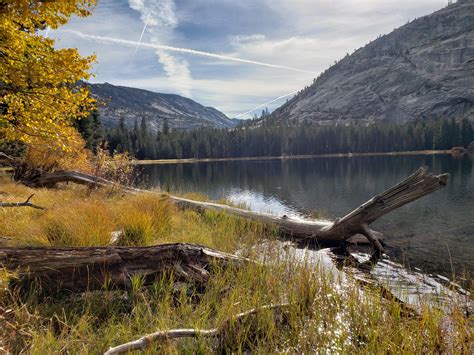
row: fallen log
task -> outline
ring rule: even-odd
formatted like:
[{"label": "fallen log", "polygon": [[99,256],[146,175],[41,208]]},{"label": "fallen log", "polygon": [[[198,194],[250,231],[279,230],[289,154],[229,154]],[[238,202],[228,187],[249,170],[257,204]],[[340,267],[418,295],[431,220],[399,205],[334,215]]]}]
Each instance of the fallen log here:
[{"label": "fallen log", "polygon": [[51,292],[61,290],[76,292],[99,290],[105,287],[125,289],[131,289],[132,278],[140,277],[144,286],[150,285],[166,274],[172,274],[175,281],[184,282],[200,285],[206,283],[211,276],[213,266],[223,267],[238,266],[248,263],[250,260],[194,244],[176,243],[145,247],[40,247],[0,248],[0,265],[14,272],[17,280],[23,285],[25,281],[29,284],[34,280],[36,285],[41,285],[41,292]]},{"label": "fallen log", "polygon": [[[333,222],[323,221],[312,221],[289,218],[285,216],[281,217],[270,214],[254,212],[225,205],[209,202],[201,202],[173,196],[169,196],[170,201],[181,208],[189,208],[197,210],[208,210],[221,211],[233,215],[263,222],[277,227],[282,234],[296,240],[318,244],[339,243],[352,239],[358,242],[369,242],[375,250],[372,261],[377,261],[384,251],[380,241],[382,234],[372,230],[367,226],[377,219],[390,212],[404,205],[414,201],[445,186],[449,178],[448,174],[435,175],[428,173],[427,167],[422,167],[400,183],[375,196],[343,217],[337,219]],[[91,186],[104,187],[117,185],[110,181],[84,173],[72,171],[61,171],[57,172],[40,174],[29,180],[23,182],[29,186],[37,187],[42,186],[53,186],[58,183],[65,182],[72,182]],[[131,193],[153,193],[148,191],[122,186],[125,191]]]},{"label": "fallen log", "polygon": [[338,242],[345,241],[354,236],[360,234],[366,237],[376,251],[370,261],[376,262],[384,251],[380,241],[380,233],[371,230],[368,225],[384,215],[404,205],[414,201],[445,186],[449,178],[448,174],[435,175],[428,173],[427,168],[422,167],[403,181],[369,200],[345,216],[337,219],[333,222],[309,221],[290,219],[285,216],[281,218],[270,214],[257,213],[236,208],[207,202],[199,202],[176,197],[169,198],[180,207],[208,210],[224,211],[231,214],[276,225],[281,232],[295,239],[310,241],[315,241],[319,243]]},{"label": "fallen log", "polygon": [[[59,183],[66,182],[70,182],[78,184],[101,188],[118,186],[118,184],[100,177],[85,173],[76,171],[56,171],[54,172],[36,172],[25,177],[19,178],[19,181],[25,185],[31,187],[44,187],[51,188]],[[124,189],[129,192],[140,191],[129,187],[121,186]]]}]

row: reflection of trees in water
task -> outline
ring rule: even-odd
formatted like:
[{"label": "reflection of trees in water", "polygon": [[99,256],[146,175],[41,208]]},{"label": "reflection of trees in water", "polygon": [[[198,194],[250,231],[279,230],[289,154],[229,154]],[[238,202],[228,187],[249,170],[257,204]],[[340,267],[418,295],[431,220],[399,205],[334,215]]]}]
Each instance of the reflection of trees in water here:
[{"label": "reflection of trees in water", "polygon": [[374,194],[401,180],[422,165],[428,165],[436,172],[450,172],[452,178],[448,187],[455,191],[458,183],[467,184],[472,170],[472,163],[467,159],[453,159],[447,156],[399,156],[397,157],[369,157],[268,161],[244,161],[148,166],[144,167],[144,173],[149,176],[149,183],[170,191],[200,191],[214,196],[220,192],[234,188],[246,189],[259,192],[266,196],[275,196],[298,208],[310,209],[322,207],[320,203],[335,200],[334,210],[329,208],[330,213],[345,212],[347,208],[358,204]]},{"label": "reflection of trees in water", "polygon": [[449,183],[446,188],[409,205],[386,216],[376,223],[377,228],[386,232],[388,236],[387,241],[393,252],[410,264],[420,266],[426,270],[450,273],[449,248],[454,264],[467,266],[469,270],[474,271],[474,264],[470,255],[474,254],[472,238],[459,237],[459,229],[474,224],[474,175],[472,171],[472,161],[468,157],[454,158],[447,156],[378,156],[380,157],[324,158],[294,160],[258,161],[236,161],[208,163],[146,166],[143,173],[149,176],[150,185],[159,185],[164,190],[185,192],[190,191],[201,192],[214,199],[227,196],[230,191],[249,190],[262,195],[267,198],[273,197],[298,210],[304,212],[323,209],[332,217],[340,216],[349,211],[375,194],[400,181],[422,165],[427,165],[436,173],[447,172],[451,174]]}]

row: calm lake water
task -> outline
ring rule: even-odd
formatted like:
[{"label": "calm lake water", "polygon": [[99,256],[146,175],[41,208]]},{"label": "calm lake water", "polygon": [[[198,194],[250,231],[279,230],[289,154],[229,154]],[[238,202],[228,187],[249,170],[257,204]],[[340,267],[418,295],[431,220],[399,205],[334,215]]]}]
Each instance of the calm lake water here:
[{"label": "calm lake water", "polygon": [[425,272],[452,276],[454,271],[457,277],[465,273],[474,274],[474,158],[466,156],[457,158],[446,155],[430,156],[421,155],[417,156],[387,156],[332,158],[319,158],[279,161],[243,161],[141,166],[145,184],[149,187],[157,187],[170,192],[200,192],[214,199],[226,198],[236,202],[244,202],[253,210],[278,214],[305,216],[314,211],[322,211],[331,219],[345,214],[374,195],[402,180],[423,165],[429,166],[431,171],[438,173],[446,172],[450,174],[450,180],[445,188],[391,213],[372,224],[373,228],[384,232],[388,255],[409,267],[417,267]]}]

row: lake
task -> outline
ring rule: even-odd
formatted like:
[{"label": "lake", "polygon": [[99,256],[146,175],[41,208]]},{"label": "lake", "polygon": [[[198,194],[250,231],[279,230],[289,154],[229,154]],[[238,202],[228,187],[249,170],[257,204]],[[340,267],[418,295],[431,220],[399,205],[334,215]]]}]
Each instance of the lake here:
[{"label": "lake", "polygon": [[174,193],[199,192],[214,200],[225,198],[235,202],[243,202],[253,210],[291,216],[308,216],[315,212],[321,213],[331,219],[344,215],[373,196],[402,180],[424,164],[434,173],[450,173],[449,183],[445,188],[390,213],[372,224],[372,228],[384,232],[387,253],[394,259],[411,268],[415,267],[429,273],[460,277],[474,273],[474,187],[473,157],[453,157],[446,155],[418,155],[413,156],[384,156],[293,159],[264,161],[233,161],[184,164],[150,165],[140,167],[145,185]]}]

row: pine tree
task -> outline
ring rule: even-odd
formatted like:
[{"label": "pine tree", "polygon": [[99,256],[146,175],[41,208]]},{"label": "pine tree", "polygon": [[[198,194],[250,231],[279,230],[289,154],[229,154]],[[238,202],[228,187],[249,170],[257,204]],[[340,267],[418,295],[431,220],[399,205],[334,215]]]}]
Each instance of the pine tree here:
[{"label": "pine tree", "polygon": [[168,119],[166,116],[163,121],[162,131],[164,135],[168,135],[169,133],[169,124]]}]

